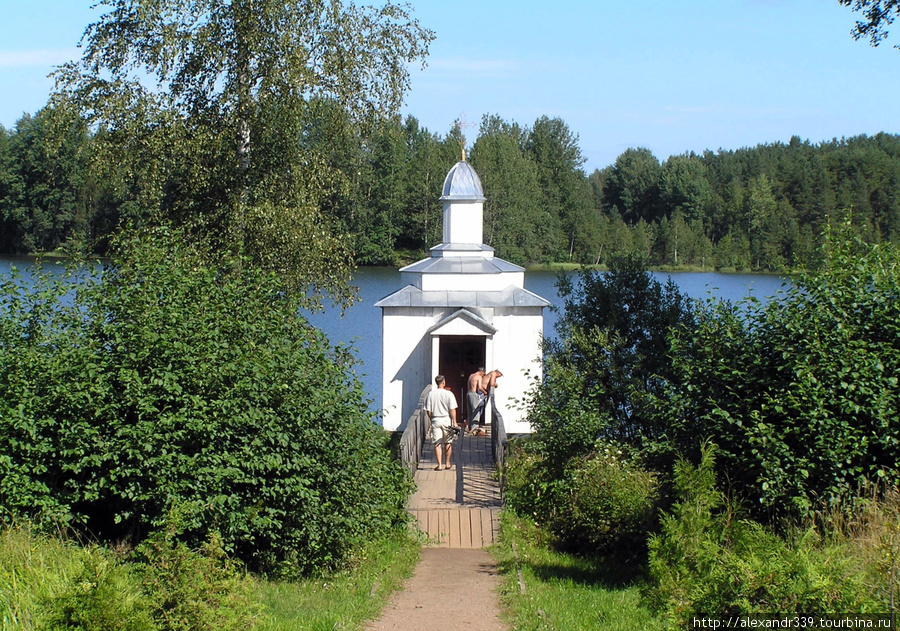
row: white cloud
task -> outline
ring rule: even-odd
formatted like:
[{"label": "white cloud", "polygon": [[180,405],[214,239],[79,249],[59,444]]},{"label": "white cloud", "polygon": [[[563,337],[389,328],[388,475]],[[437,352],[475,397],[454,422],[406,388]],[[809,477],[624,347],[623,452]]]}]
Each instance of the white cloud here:
[{"label": "white cloud", "polygon": [[77,49],[49,49],[14,51],[0,51],[0,68],[20,68],[42,66],[53,66],[62,64],[77,57],[78,53]]}]

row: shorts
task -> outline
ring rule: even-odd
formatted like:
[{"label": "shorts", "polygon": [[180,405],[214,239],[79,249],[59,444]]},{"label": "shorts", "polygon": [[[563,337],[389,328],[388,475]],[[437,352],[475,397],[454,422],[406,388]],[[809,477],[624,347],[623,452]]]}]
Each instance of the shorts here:
[{"label": "shorts", "polygon": [[449,428],[451,425],[449,417],[446,418],[437,418],[432,420],[431,429],[431,439],[434,444],[443,444],[447,443],[451,433],[443,431],[445,428]]}]

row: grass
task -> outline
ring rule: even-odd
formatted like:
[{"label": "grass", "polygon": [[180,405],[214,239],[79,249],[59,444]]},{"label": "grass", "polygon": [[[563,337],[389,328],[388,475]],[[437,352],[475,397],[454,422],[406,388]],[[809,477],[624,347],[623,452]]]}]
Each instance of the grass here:
[{"label": "grass", "polygon": [[24,527],[15,526],[3,530],[0,534],[0,630],[6,631],[16,629],[27,630],[37,628],[41,621],[40,616],[42,605],[60,594],[65,588],[71,577],[78,573],[82,566],[84,557],[90,553],[60,540],[39,538]]},{"label": "grass", "polygon": [[[84,546],[60,536],[54,537],[39,534],[27,523],[0,528],[0,631],[27,631],[50,628],[52,617],[58,612],[61,599],[71,598],[74,591],[90,591],[95,588],[116,590],[114,601],[116,615],[127,615],[140,606],[140,583],[119,560],[118,555],[107,549],[90,544]],[[88,574],[93,576],[91,583],[84,583]]]},{"label": "grass", "polygon": [[501,518],[501,543],[494,549],[503,577],[503,604],[508,609],[507,617],[514,631],[581,631],[595,628],[607,631],[648,630],[661,629],[665,626],[641,602],[640,589],[645,579],[635,564],[615,563],[607,560],[576,557],[554,551],[543,533],[533,524],[506,511]]},{"label": "grass", "polygon": [[311,579],[295,582],[257,580],[255,587],[256,594],[263,607],[263,615],[252,631],[323,631],[359,629],[364,622],[377,617],[389,598],[411,574],[419,558],[420,543],[409,536],[398,536],[394,539],[373,544],[356,558],[351,570],[329,578]]},{"label": "grass", "polygon": [[[324,631],[360,629],[364,622],[377,617],[391,595],[412,572],[419,558],[420,542],[405,532],[392,539],[375,542],[357,555],[351,568],[333,577],[296,581],[272,581],[257,577],[251,578],[251,599],[259,605],[260,614],[248,631]],[[0,631],[29,631],[47,628],[49,609],[84,579],[86,568],[110,568],[117,578],[128,583],[110,601],[122,611],[128,611],[124,591],[141,592],[140,582],[132,574],[122,555],[93,544],[83,546],[60,537],[43,535],[26,525],[0,527]]]}]

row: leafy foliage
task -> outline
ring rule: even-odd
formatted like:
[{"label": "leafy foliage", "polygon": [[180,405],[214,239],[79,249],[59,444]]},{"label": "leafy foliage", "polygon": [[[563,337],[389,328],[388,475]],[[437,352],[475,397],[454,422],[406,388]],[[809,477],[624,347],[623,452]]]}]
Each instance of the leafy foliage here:
[{"label": "leafy foliage", "polygon": [[671,281],[663,285],[646,272],[640,260],[629,257],[613,259],[609,273],[582,271],[575,283],[562,276],[558,288],[566,309],[557,323],[559,339],[546,342],[545,379],[535,393],[528,419],[536,431],[536,447],[554,463],[561,464],[592,449],[596,439],[602,438],[638,447],[660,438],[666,427],[656,414],[653,402],[672,374],[668,350],[668,335],[673,328],[689,326],[692,320],[692,305]]},{"label": "leafy foliage", "polygon": [[57,535],[42,534],[25,522],[0,528],[0,631],[37,631],[47,629],[80,629],[84,631],[158,631],[149,614],[149,603],[138,576],[123,560],[121,556],[96,545],[78,545]]},{"label": "leafy foliage", "polygon": [[471,160],[480,177],[485,191],[491,191],[484,205],[484,241],[514,263],[522,264],[546,257],[557,234],[554,228],[559,212],[542,205],[537,165],[530,159],[526,144],[527,132],[518,125],[507,123],[497,116],[485,116],[482,122],[479,136],[472,149]]},{"label": "leafy foliage", "polygon": [[792,542],[777,536],[758,523],[740,518],[719,489],[714,475],[715,447],[709,442],[702,447],[700,463],[696,468],[683,460],[676,465],[674,483],[678,501],[662,519],[661,532],[650,539],[650,569],[653,582],[648,592],[648,601],[669,620],[673,627],[684,627],[695,616],[722,616],[732,614],[808,614],[844,611],[875,612],[884,610],[873,577],[861,569],[846,547],[839,545],[824,545],[814,531],[808,530]]},{"label": "leafy foliage", "polygon": [[298,315],[298,304],[283,289],[278,276],[237,260],[224,260],[215,269],[206,265],[208,259],[164,230],[124,239],[109,267],[86,275],[74,292],[44,274],[30,290],[13,280],[5,281],[0,306],[0,421],[1,505],[6,516],[28,514],[77,523],[107,538],[132,537],[138,540],[162,524],[171,505],[186,505],[184,540],[198,544],[213,530],[221,533],[224,548],[256,568],[287,573],[323,571],[344,561],[360,543],[403,522],[408,480],[384,447],[385,438],[373,422],[359,382],[351,376],[353,360],[348,350],[333,347]]},{"label": "leafy foliage", "polygon": [[[282,274],[283,281],[304,294],[309,288],[313,306],[323,294],[347,305],[354,297],[347,286],[352,262],[346,239],[322,211],[328,196],[346,185],[348,165],[333,165],[327,143],[308,142],[312,124],[325,117],[329,126],[364,138],[379,119],[397,112],[408,84],[408,64],[424,57],[433,34],[420,26],[406,7],[388,3],[378,9],[334,0],[299,1],[143,0],[102,0],[95,5],[104,11],[83,35],[83,57],[58,69],[55,102],[74,105],[99,132],[94,167],[114,183],[119,200],[142,209],[141,216],[191,226],[187,234],[213,244],[213,253],[232,250]],[[322,249],[302,248],[303,256],[274,261],[265,254],[308,239],[309,228],[322,238]],[[249,232],[261,222],[265,229]]]},{"label": "leafy foliage", "polygon": [[698,328],[681,336],[676,345],[677,386],[673,398],[664,403],[670,410],[681,453],[695,453],[697,437],[709,437],[720,445],[720,466],[737,492],[771,515],[802,515],[819,502],[834,502],[855,492],[865,480],[896,479],[900,444],[900,426],[897,421],[900,365],[900,273],[897,249],[887,244],[867,246],[847,227],[830,235],[822,272],[798,276],[789,290],[765,305],[712,304],[698,314]]},{"label": "leafy foliage", "polygon": [[655,474],[645,471],[624,455],[619,446],[613,443],[599,443],[591,456],[574,464],[570,483],[565,486],[568,497],[554,530],[560,533],[567,545],[576,549],[631,554],[641,551],[654,522],[658,485]]},{"label": "leafy foliage", "polygon": [[[115,125],[87,134],[84,120],[46,126],[46,113],[20,120],[19,129],[0,135],[0,208],[8,239],[1,249],[20,252],[30,247],[53,249],[70,238],[102,252],[120,220],[162,216],[190,226],[222,248],[247,240],[247,252],[273,269],[288,270],[296,261],[272,260],[283,244],[302,240],[306,227],[325,237],[330,258],[308,258],[296,269],[297,289],[312,284],[311,296],[353,300],[342,288],[350,260],[363,264],[391,264],[418,256],[441,239],[440,185],[465,141],[457,125],[441,136],[421,127],[413,116],[358,116],[327,94],[321,93],[297,102],[254,110],[250,127],[253,149],[249,168],[241,176],[230,119],[216,126],[204,119],[187,119],[151,102],[123,110]],[[812,144],[798,139],[737,150],[671,156],[662,163],[645,148],[628,149],[609,167],[585,175],[576,135],[559,119],[538,118],[530,128],[494,115],[485,117],[469,155],[486,188],[485,239],[503,257],[516,262],[572,261],[597,264],[625,254],[645,258],[650,265],[732,270],[817,268],[823,228],[841,221],[836,208],[853,208],[853,228],[866,242],[895,241],[900,233],[900,148],[897,136],[883,133]],[[45,196],[40,186],[23,188],[37,174],[51,174],[55,193]],[[74,94],[58,94],[50,110],[72,114]],[[58,151],[21,151],[37,139]],[[121,92],[107,105],[119,108],[129,92]],[[266,228],[248,235],[258,220]]]},{"label": "leafy foliage", "polygon": [[[541,192],[541,204],[551,217],[558,221],[559,236],[551,234],[554,251],[559,260],[572,261],[577,247],[579,253],[592,253],[594,245],[592,241],[596,238],[596,215],[590,210],[589,189],[582,167],[585,160],[578,145],[578,135],[571,131],[562,119],[541,116],[534,123],[529,132],[526,144],[527,154],[535,165]],[[575,257],[576,261],[593,262],[593,255]]]},{"label": "leafy foliage", "polygon": [[888,37],[888,28],[900,13],[900,4],[895,0],[838,0],[841,5],[851,7],[854,11],[863,13],[864,20],[858,20],[852,32],[854,39],[868,38],[873,46],[877,46]]},{"label": "leafy foliage", "polygon": [[546,458],[529,450],[527,442],[517,447],[508,461],[505,489],[507,506],[521,516],[532,518],[555,537],[560,548],[593,554],[608,554],[629,557],[640,553],[647,536],[652,529],[658,496],[657,475],[641,468],[636,461],[623,452],[623,446],[599,440],[591,454],[570,461],[562,473],[555,475]]},{"label": "leafy foliage", "polygon": [[630,559],[624,562],[606,557],[564,553],[551,548],[545,531],[535,525],[531,519],[518,517],[507,511],[500,516],[500,543],[493,551],[498,560],[504,583],[502,590],[504,604],[508,608],[509,622],[515,629],[534,631],[552,629],[556,631],[583,631],[587,629],[602,629],[612,631],[653,631],[666,628],[661,618],[652,614],[641,599],[641,586],[645,580],[642,569]]},{"label": "leafy foliage", "polygon": [[81,631],[154,631],[158,628],[152,622],[148,600],[129,567],[118,563],[110,554],[96,550],[85,556],[81,570],[71,578],[65,592],[48,604],[47,629],[70,629]]},{"label": "leafy foliage", "polygon": [[666,442],[667,420],[655,406],[673,373],[668,353],[670,330],[691,325],[692,306],[671,281],[665,286],[654,280],[636,258],[616,258],[607,274],[583,270],[574,283],[564,277],[559,280],[560,295],[565,299],[565,310],[557,324],[560,338],[545,343],[544,381],[535,386],[528,413],[534,434],[510,460],[507,478],[507,503],[521,515],[532,515],[559,538],[564,546],[586,550],[613,549],[617,544],[638,542],[637,549],[651,526],[658,493],[658,477],[641,466]]},{"label": "leafy foliage", "polygon": [[99,187],[89,168],[92,147],[86,123],[69,107],[46,107],[33,117],[27,115],[18,121],[16,132],[10,135],[4,151],[0,152],[0,170],[6,177],[0,177],[0,220],[6,223],[4,234],[0,239],[0,247],[7,252],[49,252],[68,242],[76,244],[86,241],[93,230],[95,220],[102,216],[102,204],[98,194]]},{"label": "leafy foliage", "polygon": [[567,480],[548,466],[545,457],[536,453],[527,445],[529,437],[510,440],[510,451],[506,460],[504,473],[506,506],[520,516],[546,523],[554,519],[559,511],[566,512],[561,499],[565,493]]},{"label": "leafy foliage", "polygon": [[143,587],[148,596],[150,614],[160,629],[167,631],[239,631],[249,628],[258,614],[258,607],[252,603],[250,582],[226,555],[219,535],[213,531],[199,550],[195,551],[176,539],[180,527],[179,522],[181,506],[172,510],[164,527],[155,532],[135,550],[136,571],[140,575]]},{"label": "leafy foliage", "polygon": [[[822,269],[795,277],[793,287],[767,302],[683,304],[645,282],[638,266],[615,269],[605,277],[582,278],[580,294],[567,300],[558,343],[548,347],[546,380],[536,390],[529,417],[537,431],[514,450],[507,466],[507,503],[512,509],[549,529],[561,544],[589,554],[611,550],[637,553],[654,527],[646,518],[654,506],[672,506],[662,514],[658,532],[649,537],[650,582],[644,596],[675,629],[702,615],[886,611],[895,594],[897,512],[896,501],[898,426],[900,255],[892,244],[866,245],[849,222],[826,237]],[[859,496],[873,480],[881,482],[873,500]]]},{"label": "leafy foliage", "polygon": [[135,550],[119,545],[112,549],[93,544],[80,544],[61,533],[46,534],[24,521],[0,529],[0,631],[38,631],[68,629],[99,631],[151,631],[259,629],[285,631],[359,625],[375,616],[412,571],[419,557],[420,542],[404,528],[386,537],[371,540],[355,555],[351,566],[331,575],[297,580],[275,580],[249,576],[224,554],[215,533],[197,549],[188,548],[178,537],[184,506],[169,513],[165,525]]}]

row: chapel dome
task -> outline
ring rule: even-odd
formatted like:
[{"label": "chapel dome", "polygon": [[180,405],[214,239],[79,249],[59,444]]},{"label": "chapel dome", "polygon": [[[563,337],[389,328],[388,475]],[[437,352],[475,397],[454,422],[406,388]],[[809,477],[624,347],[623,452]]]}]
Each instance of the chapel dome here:
[{"label": "chapel dome", "polygon": [[441,200],[455,201],[460,200],[485,201],[481,181],[474,169],[464,160],[456,163],[449,171],[444,181]]}]

